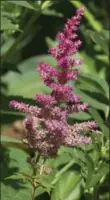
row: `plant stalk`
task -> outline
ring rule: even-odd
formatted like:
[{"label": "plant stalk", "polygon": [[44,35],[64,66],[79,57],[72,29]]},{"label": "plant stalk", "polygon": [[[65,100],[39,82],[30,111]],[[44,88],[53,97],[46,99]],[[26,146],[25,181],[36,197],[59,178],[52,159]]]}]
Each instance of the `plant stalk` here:
[{"label": "plant stalk", "polygon": [[32,191],[32,193],[31,200],[34,200],[35,198],[35,192],[36,188],[33,184]]}]

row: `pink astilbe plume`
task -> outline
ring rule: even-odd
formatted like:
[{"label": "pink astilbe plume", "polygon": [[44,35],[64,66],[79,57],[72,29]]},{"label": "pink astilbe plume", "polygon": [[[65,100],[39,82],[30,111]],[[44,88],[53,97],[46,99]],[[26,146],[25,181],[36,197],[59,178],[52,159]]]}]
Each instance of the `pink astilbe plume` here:
[{"label": "pink astilbe plume", "polygon": [[101,133],[97,129],[97,125],[95,121],[91,121],[80,123],[76,123],[71,126],[68,122],[69,115],[72,113],[77,113],[88,109],[88,103],[82,103],[80,96],[74,93],[74,88],[69,83],[70,80],[77,80],[80,70],[73,68],[80,65],[83,63],[83,59],[72,59],[71,56],[77,52],[82,43],[78,38],[78,34],[76,32],[79,28],[80,22],[82,17],[84,13],[84,8],[82,7],[76,10],[76,14],[66,21],[63,32],[58,32],[57,37],[58,43],[55,48],[49,48],[48,52],[56,59],[57,65],[54,67],[44,62],[39,63],[38,70],[42,79],[46,85],[51,91],[50,95],[44,94],[37,94],[35,98],[37,102],[41,103],[42,107],[35,106],[31,106],[22,102],[20,103],[16,101],[11,101],[9,105],[14,108],[22,112],[28,113],[31,116],[27,116],[24,121],[24,125],[27,131],[27,134],[25,140],[31,148],[33,148],[39,152],[41,156],[46,157],[56,156],[58,150],[61,145],[69,146],[70,147],[81,144],[88,144],[93,141],[89,135],[89,137],[84,134],[94,131],[97,133]]}]

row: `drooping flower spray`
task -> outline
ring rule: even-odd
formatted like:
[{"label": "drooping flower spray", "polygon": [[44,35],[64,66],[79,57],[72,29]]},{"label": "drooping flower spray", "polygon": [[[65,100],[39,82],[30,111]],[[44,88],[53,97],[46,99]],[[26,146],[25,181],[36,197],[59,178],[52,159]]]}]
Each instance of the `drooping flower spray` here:
[{"label": "drooping flower spray", "polygon": [[27,131],[27,135],[25,140],[31,149],[32,148],[36,151],[38,151],[40,156],[46,158],[56,156],[59,148],[62,145],[70,147],[80,144],[87,144],[93,141],[90,136],[88,138],[85,134],[86,132],[96,130],[97,126],[96,121],[91,121],[80,123],[76,123],[71,126],[68,122],[68,118],[71,113],[75,113],[83,111],[87,109],[88,105],[85,103],[81,103],[80,96],[75,94],[74,93],[74,89],[69,83],[70,80],[76,80],[79,74],[79,70],[73,68],[83,63],[83,59],[72,59],[71,56],[76,53],[81,45],[81,42],[78,38],[77,31],[79,27],[81,19],[84,13],[84,8],[82,7],[77,9],[76,14],[66,21],[63,32],[59,32],[57,35],[58,43],[56,48],[49,48],[49,53],[57,60],[57,65],[54,67],[42,61],[37,68],[44,83],[51,89],[51,95],[41,94],[37,94],[35,98],[42,106],[41,107],[29,105],[24,103],[15,101],[11,101],[9,105],[20,111],[30,114],[24,119],[24,125]]}]

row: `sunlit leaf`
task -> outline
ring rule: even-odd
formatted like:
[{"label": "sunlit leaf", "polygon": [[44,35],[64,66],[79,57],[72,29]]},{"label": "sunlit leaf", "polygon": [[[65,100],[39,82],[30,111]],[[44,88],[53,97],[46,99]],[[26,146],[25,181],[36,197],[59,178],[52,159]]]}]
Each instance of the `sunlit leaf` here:
[{"label": "sunlit leaf", "polygon": [[16,139],[8,136],[1,136],[1,142],[11,142],[18,143],[22,143],[21,140]]},{"label": "sunlit leaf", "polygon": [[52,200],[64,199],[71,200],[78,199],[80,198],[81,190],[80,192],[80,187],[82,184],[81,177],[79,173],[72,171],[74,172],[69,171],[71,172],[66,172],[57,183],[55,186],[55,189],[52,190],[51,199]]},{"label": "sunlit leaf", "polygon": [[49,91],[50,91],[44,84],[37,70],[36,71],[36,66],[38,66],[38,64],[44,60],[48,63],[54,65],[56,64],[55,60],[49,55],[42,55],[40,56],[36,56],[26,60],[27,61],[23,61],[20,65],[19,63],[18,69],[21,71],[22,75],[21,73],[20,75],[14,72],[8,72],[6,75],[2,76],[3,80],[8,84],[8,95],[19,95],[23,97],[26,97],[34,99],[34,95],[35,97],[36,93],[43,92],[45,91],[46,93]]},{"label": "sunlit leaf", "polygon": [[6,18],[7,17],[2,17],[1,20],[1,30],[19,30],[19,25],[17,24],[13,24],[10,19]]},{"label": "sunlit leaf", "polygon": [[20,1],[19,0],[15,1],[11,0],[11,1],[8,0],[7,2],[17,5],[22,6],[29,9],[33,9],[34,11],[34,8],[31,4],[26,1],[22,1],[24,0]]},{"label": "sunlit leaf", "polygon": [[42,10],[46,9],[52,5],[52,1],[51,0],[47,0],[43,2],[41,8]]}]

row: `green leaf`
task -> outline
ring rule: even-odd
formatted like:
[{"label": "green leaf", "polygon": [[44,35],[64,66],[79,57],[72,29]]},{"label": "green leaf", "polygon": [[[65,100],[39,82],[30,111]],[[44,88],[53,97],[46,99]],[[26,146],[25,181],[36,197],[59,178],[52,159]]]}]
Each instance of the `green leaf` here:
[{"label": "green leaf", "polygon": [[[52,180],[52,184],[53,186],[56,182],[57,184],[57,182],[61,177],[64,173],[65,172],[75,163],[75,160],[73,159],[60,170],[56,173],[53,181]],[[62,164],[64,164],[63,161]]]},{"label": "green leaf", "polygon": [[43,15],[52,16],[59,17],[63,17],[63,14],[59,12],[55,11],[57,10],[51,9],[45,9],[47,10],[43,10],[42,13]]},{"label": "green leaf", "polygon": [[109,54],[109,46],[108,45],[109,41],[108,37],[109,33],[110,32],[106,30],[100,31],[102,32],[98,32],[94,31],[96,32],[89,30],[88,30],[86,32],[89,36],[90,34],[91,39],[97,44],[101,46],[100,47],[103,49],[106,54]]},{"label": "green leaf", "polygon": [[23,200],[21,199],[26,200],[30,200],[31,198],[32,189],[29,185],[28,187],[25,183],[24,189],[22,186],[18,189],[13,189],[15,188],[6,185],[2,183],[1,186],[1,199],[4,200]]},{"label": "green leaf", "polygon": [[35,10],[33,6],[29,3],[26,1],[22,1],[24,0],[18,1],[19,0],[15,1],[11,0],[11,1],[8,0],[7,2],[17,5],[22,6],[29,9]]},{"label": "green leaf", "polygon": [[48,0],[47,0],[43,2],[41,8],[42,10],[46,9],[52,5],[52,1]]},{"label": "green leaf", "polygon": [[102,54],[98,55],[100,54],[96,55],[96,58],[102,62],[106,62],[104,63],[108,64],[109,60],[108,56],[104,54],[105,55],[100,55]]},{"label": "green leaf", "polygon": [[92,116],[97,122],[99,126],[103,132],[107,139],[109,136],[109,128],[106,126],[104,121],[97,110],[93,108],[89,108],[88,112],[89,110],[89,112]]},{"label": "green leaf", "polygon": [[24,151],[20,149],[14,148],[6,148],[2,147],[1,152],[1,183],[2,181],[1,188],[1,195],[3,200],[16,200],[23,199],[30,200],[31,196],[31,189],[32,191],[31,185],[25,182],[25,184],[22,180],[18,179],[17,178],[17,182],[14,178],[12,179],[6,179],[7,177],[12,176],[19,173],[20,172],[24,172],[31,175],[32,171],[28,163],[27,164],[27,159],[29,155],[29,154]]},{"label": "green leaf", "polygon": [[79,160],[83,162],[84,163],[88,162],[87,161],[86,153],[84,152],[83,151],[81,148],[75,148],[70,150],[72,151],[70,152],[72,156],[79,165],[80,165]]},{"label": "green leaf", "polygon": [[24,150],[26,152],[29,150],[27,145],[24,144],[22,140],[13,138],[14,137],[10,137],[5,135],[6,136],[2,135],[1,138],[1,143],[3,147],[12,148],[16,148],[22,150]]},{"label": "green leaf", "polygon": [[15,95],[10,96],[4,95],[2,93],[1,98],[1,123],[2,125],[11,124],[13,121],[18,120],[23,120],[25,118],[26,114],[27,113],[24,113],[17,111],[14,109],[9,107],[9,102],[13,100],[15,100],[21,102],[25,102],[27,104],[33,105],[37,105],[36,101],[31,98],[24,98],[21,96],[13,96]]},{"label": "green leaf", "polygon": [[[85,95],[86,95],[86,97],[85,102],[86,100],[89,104],[90,105],[95,108],[100,109],[102,105],[104,107],[102,108],[105,114],[106,119],[107,118],[109,113],[109,88],[108,84],[105,80],[98,77],[94,75],[86,73],[82,73],[79,77],[79,83],[77,87],[77,89],[78,89],[82,92],[84,92],[80,94]],[[92,106],[92,102],[93,100],[93,104]],[[100,96],[99,94],[100,92]]]},{"label": "green leaf", "polygon": [[80,188],[82,184],[82,182],[80,174],[73,171],[74,172],[68,171],[70,172],[66,172],[57,183],[55,186],[56,187],[52,190],[51,199],[52,200],[56,200],[60,199],[64,200],[62,199],[71,200],[80,199],[80,195],[81,193]]},{"label": "green leaf", "polygon": [[[88,91],[89,91],[91,88],[93,92],[94,91],[96,90],[101,93],[106,95],[107,98],[109,98],[109,87],[107,82],[103,79],[102,79],[96,75],[94,75],[87,73],[81,73],[81,75],[79,77],[80,81],[85,83],[87,85],[86,88],[87,89],[88,87]],[[89,86],[91,86],[91,87],[89,90]]]},{"label": "green leaf", "polygon": [[40,56],[36,56],[28,59],[19,64],[18,68],[21,72],[21,74],[18,74],[14,72],[8,72],[6,75],[2,76],[4,82],[5,81],[8,85],[8,95],[18,95],[24,97],[31,98],[33,99],[36,94],[37,93],[42,92],[43,94],[44,90],[46,93],[50,91],[45,85],[41,79],[40,75],[39,74],[37,70],[36,72],[36,65],[37,67],[39,63],[44,60],[51,65],[56,65],[56,62],[54,58],[53,58],[49,55],[42,55]]},{"label": "green leaf", "polygon": [[86,184],[86,189],[88,189],[94,187],[98,184],[100,183],[100,182],[103,178],[104,177],[108,174],[109,170],[109,166],[105,163],[106,164],[103,164],[99,170],[98,171],[98,172],[93,174],[91,179],[89,183],[88,184],[87,186]]},{"label": "green leaf", "polygon": [[88,187],[88,185],[91,180],[94,169],[94,164],[91,158],[86,154],[87,158],[87,162],[86,160],[87,166],[87,175],[85,189],[87,185]]},{"label": "green leaf", "polygon": [[51,38],[47,36],[48,37],[45,37],[46,42],[48,46],[49,47],[55,47],[57,43],[57,41],[56,41]]},{"label": "green leaf", "polygon": [[12,37],[8,38],[8,39],[1,47],[1,56],[3,56],[10,48],[10,47],[14,44],[15,40],[13,37]]},{"label": "green leaf", "polygon": [[83,112],[79,112],[81,113],[75,113],[70,115],[70,123],[71,121],[73,125],[74,120],[81,120],[79,121],[90,120],[91,119],[91,115],[89,113]]},{"label": "green leaf", "polygon": [[13,24],[10,19],[9,19],[5,17],[1,17],[1,29],[2,31],[7,30],[19,30],[19,25],[17,24]]},{"label": "green leaf", "polygon": [[83,92],[79,89],[77,88],[76,92],[79,94],[80,94],[82,101],[83,101],[89,104],[89,106],[91,106],[97,109],[102,110],[105,114],[105,116],[108,109],[108,105],[107,107],[106,104],[102,103],[98,100],[93,97],[92,95],[90,96],[84,92]]},{"label": "green leaf", "polygon": [[[28,153],[23,150],[16,148],[12,148],[13,147],[9,148],[3,148],[2,151],[2,155],[6,155],[6,158],[10,158],[9,159],[8,161],[7,159],[6,165],[7,169],[8,167],[11,168],[16,168],[18,173],[19,172],[20,172],[24,171],[25,173],[30,171],[31,172],[30,166],[27,162],[27,158],[29,155]],[[10,175],[13,175],[13,173],[15,174],[17,172],[11,171],[13,172],[12,174],[8,174],[10,172],[8,171],[6,172],[5,170],[4,172],[5,165],[4,168],[2,168],[3,171],[2,171],[4,174],[7,173],[8,175],[5,176],[5,178]],[[6,160],[5,159],[3,156],[2,158],[3,160],[2,165],[4,165]]]},{"label": "green leaf", "polygon": [[11,142],[18,143],[22,143],[22,141],[18,139],[13,138],[8,136],[3,136],[2,134],[1,138],[1,142]]},{"label": "green leaf", "polygon": [[80,54],[81,55],[80,58],[82,58],[84,60],[84,64],[80,65],[82,66],[80,70],[82,74],[83,73],[88,73],[96,76],[96,74],[101,78],[105,79],[106,77],[105,70],[106,70],[104,66],[103,68],[99,66],[96,66],[96,59],[94,59],[94,56],[90,56],[90,54],[85,52],[86,51],[81,51]]},{"label": "green leaf", "polygon": [[11,176],[6,177],[5,180],[9,179],[16,180],[20,179],[21,180],[25,180],[25,176],[22,174],[19,173],[15,174]]}]

